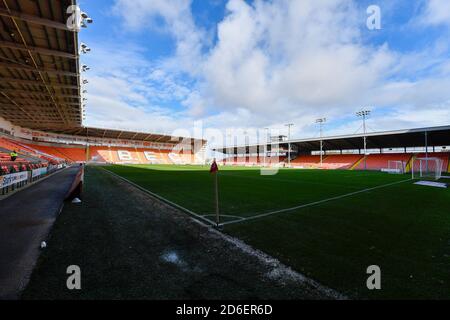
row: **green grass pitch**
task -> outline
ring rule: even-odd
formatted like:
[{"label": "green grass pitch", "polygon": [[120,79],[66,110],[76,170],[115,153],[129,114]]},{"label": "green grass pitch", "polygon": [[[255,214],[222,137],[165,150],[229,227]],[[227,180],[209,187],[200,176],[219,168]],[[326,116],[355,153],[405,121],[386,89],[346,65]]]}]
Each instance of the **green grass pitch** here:
[{"label": "green grass pitch", "polygon": [[[235,167],[220,167],[219,186],[220,210],[223,222],[233,222],[224,226],[224,232],[241,239],[254,247],[274,256],[294,269],[318,281],[351,297],[362,298],[450,298],[450,215],[448,209],[450,190],[414,185],[407,175],[391,175],[379,172],[308,170],[281,169],[276,175],[265,176],[260,174],[259,168]],[[213,179],[206,166],[169,166],[157,165],[135,166],[116,166],[105,168],[162,197],[209,219],[214,219],[214,198]],[[367,275],[366,270],[369,265],[379,265],[382,273],[382,290],[368,290],[366,286]],[[267,215],[254,219],[243,219],[284,209],[294,208],[306,204],[314,204],[305,207]]]}]

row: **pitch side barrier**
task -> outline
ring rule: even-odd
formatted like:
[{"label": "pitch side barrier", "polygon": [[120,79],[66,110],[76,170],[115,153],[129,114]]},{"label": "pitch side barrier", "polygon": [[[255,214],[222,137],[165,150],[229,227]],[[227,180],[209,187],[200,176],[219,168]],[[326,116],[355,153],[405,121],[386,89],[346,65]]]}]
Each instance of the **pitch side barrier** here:
[{"label": "pitch side barrier", "polygon": [[63,163],[58,165],[49,165],[48,167],[32,168],[34,169],[29,168],[25,171],[16,172],[3,175],[0,176],[0,196],[4,196],[10,193],[18,190],[25,187],[31,183],[34,183],[52,174],[61,169],[67,167]]},{"label": "pitch side barrier", "polygon": [[79,169],[75,178],[65,198],[65,201],[71,201],[77,198],[81,201],[82,195],[83,186],[84,174],[84,165],[80,163],[79,168]]}]

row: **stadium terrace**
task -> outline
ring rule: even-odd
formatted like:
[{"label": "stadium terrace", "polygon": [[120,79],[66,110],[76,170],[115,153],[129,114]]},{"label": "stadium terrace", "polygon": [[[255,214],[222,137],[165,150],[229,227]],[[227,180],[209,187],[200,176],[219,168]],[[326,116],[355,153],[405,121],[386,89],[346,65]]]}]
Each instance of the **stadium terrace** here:
[{"label": "stadium terrace", "polygon": [[[264,143],[213,147],[207,139],[150,132],[104,128],[86,125],[87,94],[91,66],[83,64],[83,55],[89,55],[91,48],[79,38],[81,32],[88,32],[95,19],[80,8],[77,0],[0,0],[0,300],[177,300],[177,309],[158,302],[154,306],[172,314],[207,316],[220,311],[231,314],[278,314],[281,309],[274,300],[291,300],[294,312],[303,311],[296,300],[323,300],[450,299],[450,220],[448,210],[450,199],[450,126],[418,127],[395,131],[367,132],[365,122],[371,110],[356,111],[363,120],[364,133],[330,136],[320,134],[320,138],[290,138],[291,123],[287,124],[289,136],[268,136]],[[266,4],[256,8],[244,1],[230,1],[223,11],[230,15],[244,9],[265,10]],[[225,33],[233,19],[225,19],[218,31]],[[209,300],[229,301],[220,309]],[[103,5],[103,1],[84,1],[86,6]],[[115,4],[135,5],[133,1],[114,1]],[[112,31],[104,29],[105,42]],[[321,118],[316,121],[321,126],[327,119]],[[264,304],[245,301],[264,300]],[[195,299],[199,304],[184,303]]]},{"label": "stadium terrace", "polygon": [[259,165],[270,164],[284,167],[289,166],[295,168],[341,169],[356,170],[377,170],[388,169],[390,160],[403,162],[405,171],[410,172],[412,162],[417,158],[426,157],[438,158],[442,160],[442,168],[443,172],[449,172],[449,164],[450,126],[445,126],[383,132],[372,132],[365,134],[358,134],[306,139],[298,139],[288,140],[283,137],[274,137],[266,143],[262,144],[247,145],[219,148],[213,150],[225,154],[221,164],[228,165]]}]

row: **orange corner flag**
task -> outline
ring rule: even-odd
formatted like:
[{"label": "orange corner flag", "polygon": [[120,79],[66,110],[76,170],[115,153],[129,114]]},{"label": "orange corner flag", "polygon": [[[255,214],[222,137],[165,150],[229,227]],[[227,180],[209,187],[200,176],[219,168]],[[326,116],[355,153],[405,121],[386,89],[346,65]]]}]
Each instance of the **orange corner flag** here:
[{"label": "orange corner flag", "polygon": [[215,159],[214,159],[211,165],[210,169],[210,173],[215,173],[219,171],[219,169]]}]

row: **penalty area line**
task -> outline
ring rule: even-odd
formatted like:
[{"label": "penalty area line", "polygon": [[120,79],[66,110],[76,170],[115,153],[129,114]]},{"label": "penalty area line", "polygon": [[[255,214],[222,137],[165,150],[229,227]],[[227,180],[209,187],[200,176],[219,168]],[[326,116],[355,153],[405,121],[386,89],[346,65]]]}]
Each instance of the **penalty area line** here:
[{"label": "penalty area line", "polygon": [[221,223],[221,225],[227,225],[263,218],[275,214],[288,212],[304,208],[321,204],[332,201],[337,200],[348,197],[358,194],[368,192],[374,190],[383,188],[403,183],[409,181],[414,180],[410,178],[408,179],[382,185],[353,192],[317,201],[289,208],[282,209],[269,212],[261,214],[252,215],[245,217],[240,220],[235,220]]},{"label": "penalty area line", "polygon": [[[232,215],[224,215],[220,214],[220,217],[227,217],[231,218],[240,219],[240,220],[245,219],[244,217]],[[214,214],[206,214],[201,216],[205,217],[216,217],[216,215]]]}]

